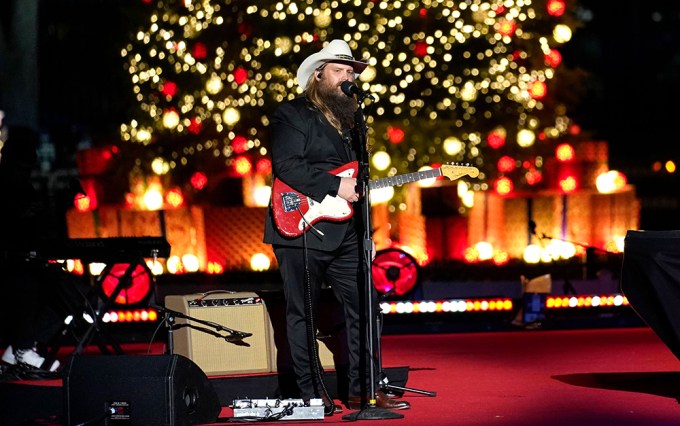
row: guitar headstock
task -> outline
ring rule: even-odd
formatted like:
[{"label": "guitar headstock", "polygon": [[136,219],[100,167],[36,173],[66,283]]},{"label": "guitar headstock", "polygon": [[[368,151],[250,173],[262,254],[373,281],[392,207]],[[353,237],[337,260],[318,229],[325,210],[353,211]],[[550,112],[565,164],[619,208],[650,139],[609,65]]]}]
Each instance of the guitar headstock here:
[{"label": "guitar headstock", "polygon": [[467,165],[451,164],[441,166],[442,174],[451,180],[455,180],[465,176],[469,176],[474,178],[479,175],[479,170],[475,167]]}]

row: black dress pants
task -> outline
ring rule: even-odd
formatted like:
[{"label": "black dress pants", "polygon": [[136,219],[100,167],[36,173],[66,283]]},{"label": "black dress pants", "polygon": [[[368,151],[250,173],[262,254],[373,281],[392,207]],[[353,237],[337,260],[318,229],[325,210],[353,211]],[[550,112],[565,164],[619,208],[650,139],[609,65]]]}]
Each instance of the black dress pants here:
[{"label": "black dress pants", "polygon": [[[308,331],[308,312],[312,311],[315,318],[319,314],[318,310],[320,293],[324,283],[328,285],[342,304],[347,334],[349,396],[359,396],[367,393],[368,385],[367,364],[369,357],[366,343],[365,300],[365,279],[362,270],[362,260],[361,248],[355,231],[350,231],[339,247],[331,252],[297,247],[279,246],[274,247],[284,285],[284,293],[286,301],[286,328],[293,366],[301,398],[308,399],[321,396],[322,389],[312,369],[310,340],[314,341],[316,329],[311,330],[312,334],[311,340]],[[311,306],[305,301],[305,287],[309,283]]]}]

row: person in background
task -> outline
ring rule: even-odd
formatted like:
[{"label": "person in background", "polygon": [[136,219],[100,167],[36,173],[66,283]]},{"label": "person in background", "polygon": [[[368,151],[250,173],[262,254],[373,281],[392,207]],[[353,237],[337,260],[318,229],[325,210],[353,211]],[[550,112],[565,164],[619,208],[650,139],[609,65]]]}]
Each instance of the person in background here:
[{"label": "person in background", "polygon": [[[344,404],[351,410],[365,408],[370,387],[368,363],[376,361],[369,352],[367,344],[364,257],[362,212],[366,201],[354,177],[335,175],[332,171],[358,158],[359,146],[352,136],[358,104],[354,96],[344,93],[341,87],[342,82],[353,82],[368,64],[354,58],[348,44],[338,38],[304,60],[297,71],[297,81],[304,91],[302,95],[279,105],[271,118],[271,155],[275,189],[277,180],[294,189],[302,197],[308,197],[316,203],[330,197],[353,207],[354,214],[347,218],[319,221],[300,235],[291,235],[280,228],[287,222],[283,215],[292,215],[295,224],[301,220],[300,212],[293,208],[286,212],[276,208],[275,198],[283,195],[273,192],[264,231],[264,242],[272,245],[280,269],[286,303],[286,327],[296,381],[302,399],[322,398],[328,415],[343,411],[328,395],[322,380],[315,373],[313,344],[317,331],[312,325],[318,312],[319,295],[323,285],[328,285],[342,304],[347,337],[348,369],[348,397]],[[398,410],[411,408],[409,402],[391,398],[381,391],[377,391],[375,405],[381,408]]]},{"label": "person in background", "polygon": [[47,341],[56,328],[57,316],[51,308],[57,286],[52,283],[52,271],[47,263],[33,259],[29,255],[32,243],[49,234],[49,229],[45,229],[50,222],[46,208],[31,182],[31,174],[37,159],[37,135],[28,128],[16,127],[8,130],[8,137],[0,151],[0,198],[2,202],[0,209],[0,273],[3,296],[0,305],[0,339],[6,347],[1,358],[3,364],[55,372],[60,364],[56,360],[46,365],[39,345]]}]

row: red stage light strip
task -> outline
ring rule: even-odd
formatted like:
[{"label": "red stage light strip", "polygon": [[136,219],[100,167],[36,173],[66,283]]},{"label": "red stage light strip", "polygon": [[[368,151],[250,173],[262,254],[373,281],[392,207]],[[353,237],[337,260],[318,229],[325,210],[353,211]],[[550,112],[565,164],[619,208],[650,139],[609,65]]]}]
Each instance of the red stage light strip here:
[{"label": "red stage light strip", "polygon": [[513,301],[509,298],[496,298],[492,299],[458,299],[431,301],[384,301],[380,303],[380,307],[383,314],[407,314],[430,313],[453,313],[476,312],[484,312],[511,311],[513,308]]},{"label": "red stage light strip", "polygon": [[623,294],[613,294],[609,295],[589,295],[567,296],[548,296],[546,299],[546,309],[552,309],[586,308],[604,308],[624,306],[628,306],[629,304],[628,300]]}]

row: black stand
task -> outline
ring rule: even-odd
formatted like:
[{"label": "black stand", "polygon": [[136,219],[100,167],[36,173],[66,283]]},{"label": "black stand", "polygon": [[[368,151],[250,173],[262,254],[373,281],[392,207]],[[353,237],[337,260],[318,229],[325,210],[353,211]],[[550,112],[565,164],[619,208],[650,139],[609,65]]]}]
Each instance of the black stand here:
[{"label": "black stand", "polygon": [[[151,272],[143,259],[136,259],[129,263],[124,273],[119,279],[117,284],[112,293],[107,298],[103,292],[103,282],[111,273],[115,263],[109,263],[98,278],[96,287],[100,290],[103,303],[99,308],[97,313],[93,319],[93,321],[77,344],[73,354],[80,354],[86,345],[95,337],[105,337],[105,333],[102,327],[103,323],[103,317],[111,307],[121,291],[132,286],[133,274],[138,266],[142,266],[147,273],[152,276]],[[124,353],[121,347],[114,341],[109,336],[104,339],[109,341],[115,353],[120,355]],[[108,353],[100,341],[99,346],[103,353]]]},{"label": "black stand", "polygon": [[375,344],[377,340],[377,321],[374,312],[375,301],[371,269],[373,245],[370,194],[368,182],[370,177],[369,170],[369,162],[366,135],[366,127],[363,108],[363,101],[372,95],[362,92],[356,95],[359,106],[355,114],[355,127],[359,168],[357,184],[365,196],[363,218],[364,233],[363,242],[365,285],[365,297],[367,309],[368,349],[370,355],[369,366],[369,398],[368,405],[360,411],[343,416],[343,420],[366,420],[399,419],[404,415],[376,406],[376,393],[377,375],[374,357],[380,360],[381,354],[376,351]]},{"label": "black stand", "polygon": [[[64,324],[53,338],[46,359],[53,361],[56,357],[58,351],[61,344],[60,340],[70,332],[76,340],[75,348],[72,354],[77,355],[81,354],[85,347],[94,340],[103,354],[110,354],[123,355],[124,351],[118,342],[105,330],[103,318],[112,306],[120,292],[132,286],[133,275],[138,266],[142,267],[145,272],[153,279],[153,275],[146,264],[143,258],[136,258],[126,262],[128,266],[122,276],[118,277],[118,282],[110,295],[106,296],[103,291],[103,281],[112,274],[112,270],[118,262],[110,261],[94,282],[93,286],[85,297],[84,303],[70,312],[71,321]],[[81,336],[77,333],[80,327],[85,329]],[[91,322],[84,320],[85,315],[89,317]],[[102,303],[98,304],[101,298]]]}]

